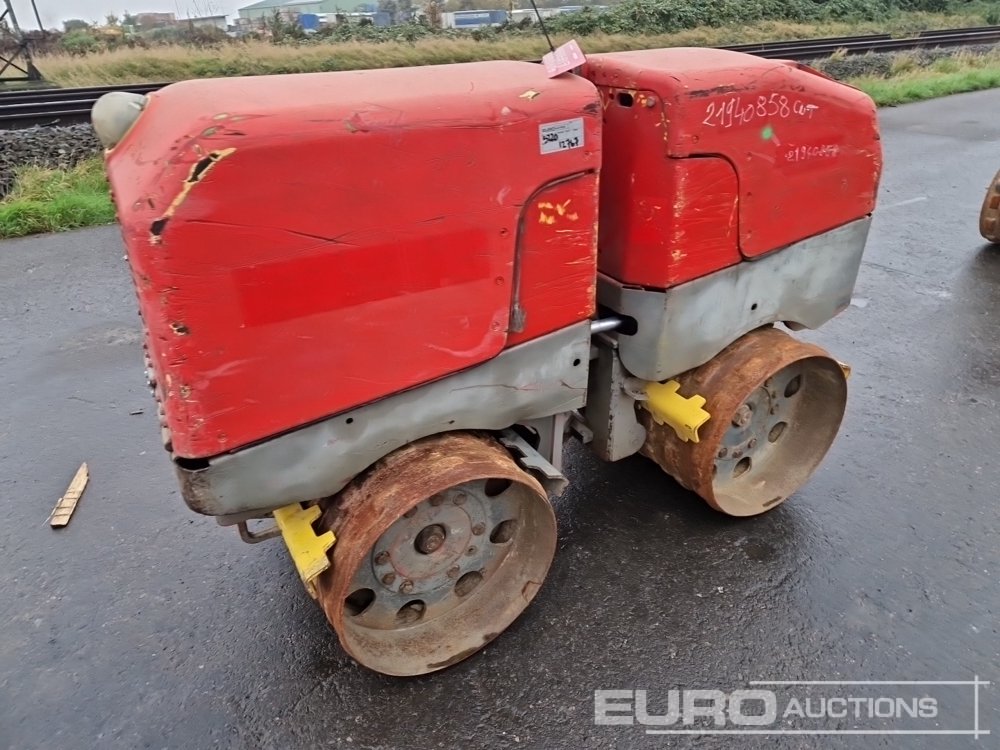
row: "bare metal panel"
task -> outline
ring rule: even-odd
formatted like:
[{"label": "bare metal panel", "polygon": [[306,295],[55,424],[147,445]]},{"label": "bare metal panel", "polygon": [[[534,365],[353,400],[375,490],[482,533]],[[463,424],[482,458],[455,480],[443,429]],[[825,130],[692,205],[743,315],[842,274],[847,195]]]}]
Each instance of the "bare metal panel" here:
[{"label": "bare metal panel", "polygon": [[585,405],[590,353],[590,324],[589,320],[507,350],[482,365],[294,431],[249,448],[211,460],[209,467],[192,471],[176,466],[187,505],[202,514],[219,516],[269,510],[293,502],[328,496],[340,490],[350,479],[388,453],[418,438],[451,430],[474,429],[501,430],[513,424],[576,410]]},{"label": "bare metal panel", "polygon": [[639,452],[646,438],[646,430],[637,420],[634,399],[623,391],[624,380],[627,376],[617,355],[617,343],[609,334],[599,334],[594,340],[597,356],[591,368],[588,401],[584,414],[588,427],[593,431],[593,438],[589,445],[595,454],[606,461],[616,461]]},{"label": "bare metal panel", "polygon": [[732,341],[760,326],[777,322],[792,322],[809,329],[818,328],[848,306],[854,288],[870,226],[870,216],[752,261],[744,262],[662,292],[627,287],[604,275],[598,278],[598,302],[616,312],[633,317],[638,322],[638,333],[630,336],[615,333],[622,363],[635,377],[659,382],[707,362]]}]

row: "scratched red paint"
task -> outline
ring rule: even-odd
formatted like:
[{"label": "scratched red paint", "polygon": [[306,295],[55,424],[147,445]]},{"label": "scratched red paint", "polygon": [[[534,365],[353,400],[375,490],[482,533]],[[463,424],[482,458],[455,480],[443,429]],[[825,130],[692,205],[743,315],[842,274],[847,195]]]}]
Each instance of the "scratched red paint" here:
[{"label": "scratched red paint", "polygon": [[[401,296],[432,292],[442,287],[466,288],[470,292],[488,276],[491,266],[489,258],[482,254],[470,254],[460,263],[453,262],[456,247],[476,248],[488,245],[490,239],[482,230],[468,230],[461,233],[433,235],[407,242],[390,240],[379,245],[329,247],[325,242],[314,255],[306,255],[234,269],[233,276],[245,324],[251,326],[281,323],[349,308],[357,308]],[[359,269],[368,266],[371,257],[378,257],[381,265],[377,273],[359,274]]]},{"label": "scratched red paint", "polygon": [[[600,166],[600,104],[595,87],[577,76],[548,79],[542,66],[512,62],[182,82],[159,90],[125,139],[108,155],[107,166],[175,454],[191,458],[215,456],[485,361],[512,343],[507,335],[519,228],[530,231],[534,196],[572,175],[586,175],[566,192],[591,230],[574,235],[581,274],[593,276],[594,175]],[[557,285],[570,253],[564,244],[551,246],[559,257],[540,263],[531,240],[525,268],[529,328],[514,342],[586,318],[593,307],[593,286],[576,286],[569,304],[548,311],[534,284]],[[580,147],[541,153],[540,124],[581,118],[584,136]],[[197,164],[209,168],[185,185]]]},{"label": "scratched red paint", "polygon": [[[874,104],[866,94],[828,79],[796,63],[758,58],[724,50],[674,48],[590,55],[582,73],[604,90],[607,124],[603,161],[612,170],[631,169],[644,199],[658,180],[667,195],[678,195],[681,172],[659,177],[676,160],[709,157],[727,160],[735,172],[739,191],[738,202],[731,207],[726,233],[736,230],[741,255],[753,258],[872,213],[883,162]],[[670,252],[659,256],[648,248],[641,259],[625,257],[633,250],[620,237],[640,233],[635,224],[643,221],[644,208],[623,185],[614,196],[602,196],[601,268],[622,281],[647,286],[666,286],[735,261],[733,254],[723,248],[721,232],[704,259],[686,260],[695,266],[675,274],[673,249],[690,258],[704,252],[693,240],[698,231],[682,225],[701,221],[706,214],[691,210],[681,217],[672,231],[675,245]],[[731,186],[717,183],[717,169],[688,184],[683,194],[731,193]],[[647,104],[639,94],[653,94],[651,110],[658,122],[636,112]],[[644,128],[656,128],[661,146],[654,150]],[[635,94],[629,109],[618,93]],[[721,220],[722,205],[708,209]],[[605,238],[616,238],[620,244],[605,246]],[[615,108],[625,108],[630,115],[620,115]],[[631,126],[621,118],[631,116]]]},{"label": "scratched red paint", "polygon": [[[646,101],[659,99],[649,92],[623,92],[605,89],[605,150],[618,158],[605,159],[601,174],[602,190],[600,205],[600,271],[619,280],[663,289],[693,279],[741,261],[734,217],[738,196],[736,173],[729,162],[719,158],[665,159],[661,108],[644,106]],[[622,106],[617,94],[627,93],[633,106]]]},{"label": "scratched red paint", "polygon": [[595,290],[597,259],[597,212],[598,174],[590,172],[553,186],[537,194],[526,204],[520,238],[521,274],[521,305],[527,315],[524,332],[510,334],[508,340],[511,344],[523,342],[590,317],[595,309]]}]

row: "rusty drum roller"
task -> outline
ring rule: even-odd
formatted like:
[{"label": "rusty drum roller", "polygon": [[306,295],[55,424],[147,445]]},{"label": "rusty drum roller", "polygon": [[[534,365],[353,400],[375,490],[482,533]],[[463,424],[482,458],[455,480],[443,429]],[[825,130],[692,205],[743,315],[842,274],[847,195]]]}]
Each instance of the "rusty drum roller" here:
[{"label": "rusty drum roller", "polygon": [[1000,244],[1000,170],[994,177],[986,193],[981,209],[979,223],[980,234],[991,243]]},{"label": "rusty drum roller", "polygon": [[709,362],[677,377],[682,395],[701,394],[712,416],[701,428],[698,442],[682,440],[669,425],[658,423],[647,409],[639,409],[640,419],[648,431],[641,453],[652,459],[681,484],[699,495],[714,508],[731,516],[753,516],[774,508],[805,483],[821,462],[837,435],[846,407],[847,389],[845,369],[820,347],[797,340],[775,328],[761,328],[740,338]]}]

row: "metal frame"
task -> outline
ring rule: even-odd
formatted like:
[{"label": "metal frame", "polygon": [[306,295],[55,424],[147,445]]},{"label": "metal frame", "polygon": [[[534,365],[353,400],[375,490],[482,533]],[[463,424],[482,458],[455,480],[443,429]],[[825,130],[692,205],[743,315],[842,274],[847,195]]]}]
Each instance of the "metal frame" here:
[{"label": "metal frame", "polygon": [[591,367],[588,392],[588,403],[582,414],[593,435],[588,446],[602,460],[614,462],[639,452],[646,438],[646,430],[638,421],[635,409],[636,400],[626,392],[625,386],[630,374],[623,367],[618,354],[618,343],[615,338],[607,333],[600,333],[594,337],[595,362]]},{"label": "metal frame", "polygon": [[[592,323],[588,320],[510,348],[481,365],[289,432],[248,448],[210,460],[207,467],[186,468],[183,461],[175,462],[184,500],[193,511],[212,516],[233,516],[220,523],[238,523],[294,502],[304,502],[334,495],[357,475],[394,450],[425,436],[460,430],[502,431],[512,426],[569,414],[586,405]],[[565,431],[567,419],[553,419],[551,429],[536,429],[548,447],[539,446],[538,453],[558,471],[562,455],[553,449]]]},{"label": "metal frame", "polygon": [[[25,74],[21,77],[8,77],[2,80],[9,81],[42,81],[42,76],[40,72],[35,66],[31,57],[30,42],[21,31],[14,12],[11,0],[4,0],[4,9],[0,16],[0,25],[9,18],[9,23],[13,32],[18,39],[18,48],[10,58],[0,54],[0,77],[9,69],[13,68]],[[25,62],[24,67],[15,62],[19,56],[24,58]]]},{"label": "metal frame", "polygon": [[639,326],[634,336],[614,332],[622,365],[633,375],[645,380],[661,382],[705,363],[738,338],[759,327],[780,322],[816,330],[848,306],[860,267],[872,217],[865,217],[756,259],[746,261],[664,291],[629,287],[601,274],[598,278],[598,302],[618,314],[631,317]]},{"label": "metal frame", "polygon": [[[499,441],[512,455],[520,467],[534,474],[550,497],[557,497],[561,495],[569,484],[568,480],[562,473],[560,469],[555,466],[516,432],[510,428],[499,433]],[[568,416],[564,414],[551,418],[550,422],[564,424]],[[557,454],[561,460],[562,441],[560,437]]]}]

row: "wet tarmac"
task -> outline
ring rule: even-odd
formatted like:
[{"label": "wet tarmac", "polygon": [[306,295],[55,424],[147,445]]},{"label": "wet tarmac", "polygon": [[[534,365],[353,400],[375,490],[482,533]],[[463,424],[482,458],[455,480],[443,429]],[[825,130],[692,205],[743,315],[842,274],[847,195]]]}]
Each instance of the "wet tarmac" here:
[{"label": "wet tarmac", "polygon": [[[472,659],[432,676],[402,680],[369,673],[348,660],[299,582],[280,541],[248,547],[233,532],[188,511],[178,496],[143,380],[137,315],[116,228],[0,242],[0,748],[413,748],[880,747],[937,748],[996,747],[1000,726],[1000,314],[1000,252],[980,241],[976,221],[986,186],[1000,165],[1000,90],[883,111],[887,166],[877,218],[852,307],[822,331],[803,334],[853,366],[848,416],[835,446],[813,480],[787,503],[761,518],[738,521],[714,513],[640,457],[605,466],[575,444],[570,450],[571,489],[558,502],[560,541],[554,568],[536,600],[514,626]],[[992,735],[648,735],[642,725],[595,725],[595,689],[648,690],[649,713],[663,713],[671,690],[741,690],[754,681],[972,681],[977,676],[992,686],[772,686],[784,711],[790,697],[841,695],[933,697],[937,718],[806,720],[784,715],[766,729],[973,731],[976,723]],[[45,520],[81,461],[90,466],[91,482],[70,526],[55,532]]]}]

